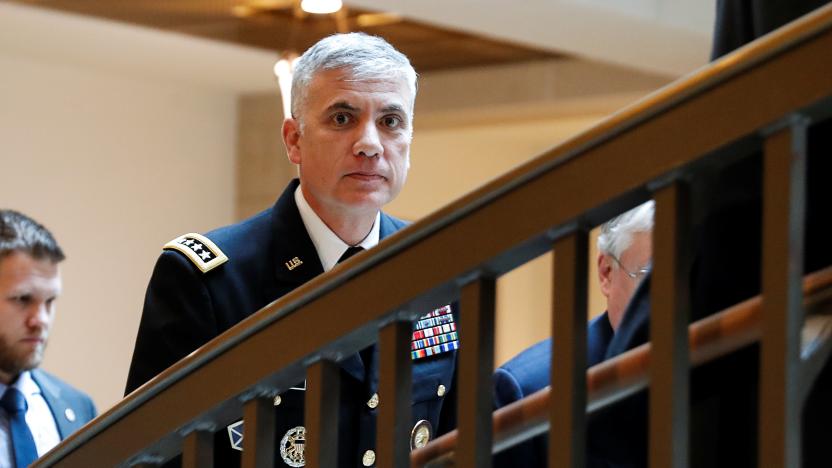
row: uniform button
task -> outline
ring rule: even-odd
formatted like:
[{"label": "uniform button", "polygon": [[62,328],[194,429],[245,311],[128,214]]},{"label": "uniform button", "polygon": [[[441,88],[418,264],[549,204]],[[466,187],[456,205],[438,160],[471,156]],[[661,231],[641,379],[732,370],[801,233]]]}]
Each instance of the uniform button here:
[{"label": "uniform button", "polygon": [[446,388],[444,385],[440,384],[437,389],[437,394],[439,397],[443,397],[444,396],[446,392]]},{"label": "uniform button", "polygon": [[273,401],[273,405],[276,406],[280,405],[282,401],[281,397],[278,395],[274,397]]},{"label": "uniform button", "polygon": [[368,400],[367,405],[370,409],[376,409],[379,403],[378,393],[374,393],[370,399]]},{"label": "uniform button", "polygon": [[375,463],[376,456],[373,450],[367,450],[364,454],[362,458],[362,462],[364,466],[368,467],[371,466]]},{"label": "uniform button", "polygon": [[431,440],[432,432],[432,427],[429,421],[425,420],[421,420],[416,423],[411,432],[410,447],[413,450],[424,447]]}]

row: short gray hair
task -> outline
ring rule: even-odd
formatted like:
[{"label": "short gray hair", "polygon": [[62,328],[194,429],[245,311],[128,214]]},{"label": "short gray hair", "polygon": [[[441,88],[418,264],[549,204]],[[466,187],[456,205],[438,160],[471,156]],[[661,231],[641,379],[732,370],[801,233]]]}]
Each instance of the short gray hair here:
[{"label": "short gray hair", "polygon": [[632,238],[633,234],[643,232],[651,232],[653,228],[655,206],[654,201],[650,200],[624,213],[609,220],[601,226],[601,232],[598,237],[597,244],[599,252],[604,254],[611,255],[619,260],[623,253],[632,243]]},{"label": "short gray hair", "polygon": [[326,70],[343,69],[348,70],[351,78],[359,80],[382,79],[397,74],[406,80],[412,94],[411,105],[415,99],[417,88],[417,75],[408,58],[381,37],[368,35],[364,33],[335,34],[322,39],[301,55],[294,68],[291,95],[291,107],[292,117],[296,119],[300,117],[300,110],[306,98],[308,87],[317,73]]}]

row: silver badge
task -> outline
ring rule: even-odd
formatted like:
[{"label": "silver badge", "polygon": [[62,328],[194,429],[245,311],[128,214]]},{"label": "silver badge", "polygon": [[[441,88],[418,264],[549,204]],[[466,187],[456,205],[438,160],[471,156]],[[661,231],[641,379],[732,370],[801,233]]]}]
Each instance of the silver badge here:
[{"label": "silver badge", "polygon": [[241,420],[226,427],[229,436],[231,448],[235,450],[242,451],[243,449],[242,445],[243,441],[243,421]]},{"label": "silver badge", "polygon": [[303,467],[305,463],[304,451],[305,447],[305,428],[302,426],[297,426],[287,431],[280,443],[280,453],[283,460],[286,464],[292,467]]},{"label": "silver badge", "polygon": [[410,441],[411,451],[426,446],[432,436],[432,427],[429,421],[425,420],[419,420],[414,426],[411,433],[411,439]]}]

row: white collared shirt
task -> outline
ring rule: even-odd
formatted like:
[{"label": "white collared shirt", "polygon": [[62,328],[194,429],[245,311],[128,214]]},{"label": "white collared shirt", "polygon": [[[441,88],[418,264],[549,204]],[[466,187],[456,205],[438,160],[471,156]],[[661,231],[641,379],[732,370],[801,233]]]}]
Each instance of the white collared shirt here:
[{"label": "white collared shirt", "polygon": [[[317,251],[324,272],[330,271],[350,246],[342,240],[324,223],[307,202],[299,185],[294,194],[296,203],[305,227]],[[379,241],[380,231],[380,213],[377,213],[373,226],[368,234],[357,246],[369,249],[377,245]]]},{"label": "white collared shirt", "polygon": [[[28,409],[25,416],[36,445],[38,456],[42,456],[60,442],[60,436],[52,412],[43,396],[40,388],[32,378],[30,372],[26,371],[21,374],[13,385],[23,394],[27,401]],[[0,468],[14,467],[12,443],[10,428],[10,419],[6,411],[0,408]],[[6,391],[7,385],[0,383],[0,397]]]}]

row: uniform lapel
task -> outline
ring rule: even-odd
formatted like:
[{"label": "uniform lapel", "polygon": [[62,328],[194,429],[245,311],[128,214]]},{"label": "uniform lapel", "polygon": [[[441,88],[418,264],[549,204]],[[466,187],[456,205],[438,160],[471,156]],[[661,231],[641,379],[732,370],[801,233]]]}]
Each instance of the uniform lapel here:
[{"label": "uniform lapel", "polygon": [[324,272],[315,248],[306,230],[294,199],[294,192],[300,182],[296,179],[290,183],[274,206],[272,216],[273,233],[272,248],[272,257],[275,262],[275,278],[279,286],[289,286],[293,289],[305,283]]}]

